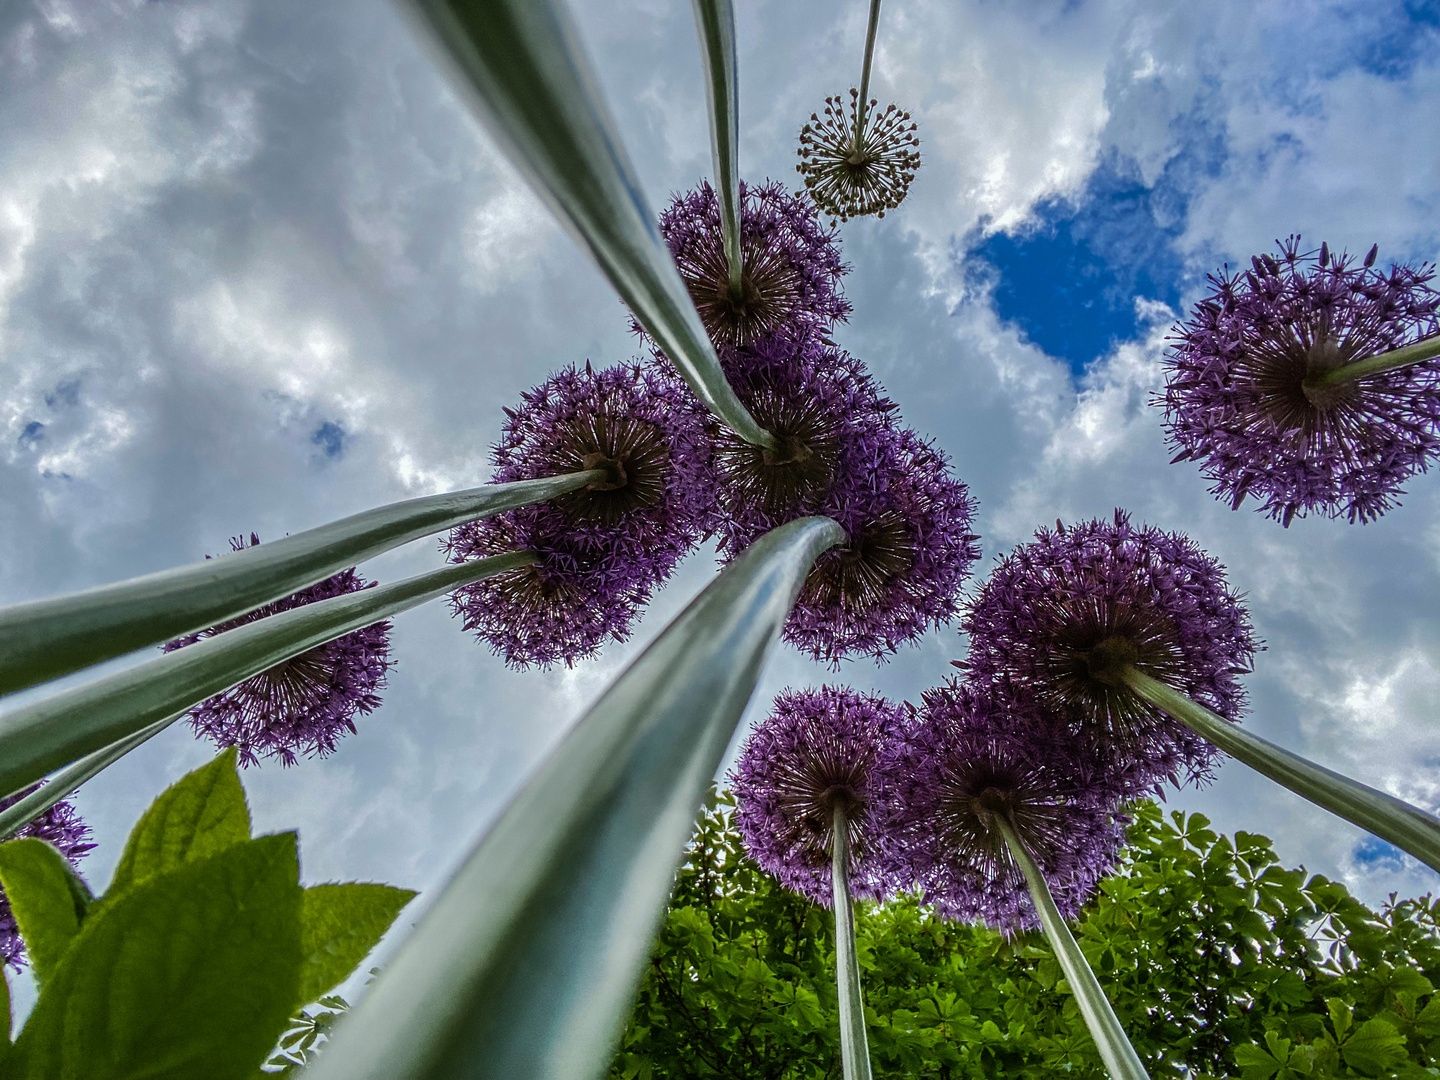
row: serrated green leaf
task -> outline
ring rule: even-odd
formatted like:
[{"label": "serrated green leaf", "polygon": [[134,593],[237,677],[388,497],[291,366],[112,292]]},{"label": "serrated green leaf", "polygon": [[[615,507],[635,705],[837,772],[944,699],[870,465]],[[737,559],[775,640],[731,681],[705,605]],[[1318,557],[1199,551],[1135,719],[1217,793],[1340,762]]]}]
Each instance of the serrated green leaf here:
[{"label": "serrated green leaf", "polygon": [[202,860],[250,839],[251,824],[246,798],[236,769],[236,751],[232,748],[221,753],[214,760],[180,779],[154,801],[132,830],[106,895],[107,901],[154,876],[177,868],[187,862]]},{"label": "serrated green leaf", "polygon": [[1378,1016],[1364,1022],[1347,1038],[1341,1042],[1340,1052],[1347,1066],[1366,1075],[1375,1076],[1405,1059],[1405,1040],[1390,1023]]},{"label": "serrated green leaf", "polygon": [[9,1059],[6,1080],[50,1080],[57,1077],[82,1077],[86,1080],[244,1080],[252,1076],[284,1030],[299,983],[301,893],[294,833],[251,840],[152,878],[93,911],[46,986]]},{"label": "serrated green leaf", "polygon": [[1252,1044],[1244,1044],[1234,1048],[1234,1055],[1236,1063],[1241,1069],[1242,1080],[1268,1080],[1281,1068],[1281,1062],[1260,1047]]},{"label": "serrated green leaf", "polygon": [[93,898],[88,888],[62,854],[50,844],[34,837],[0,844],[0,881],[26,946],[38,983],[45,983],[80,931],[82,922]]},{"label": "serrated green leaf", "polygon": [[304,957],[298,1004],[305,1005],[315,1001],[350,975],[385,933],[403,908],[415,896],[416,892],[379,884],[350,883],[317,885],[304,890],[302,909],[302,948]]}]

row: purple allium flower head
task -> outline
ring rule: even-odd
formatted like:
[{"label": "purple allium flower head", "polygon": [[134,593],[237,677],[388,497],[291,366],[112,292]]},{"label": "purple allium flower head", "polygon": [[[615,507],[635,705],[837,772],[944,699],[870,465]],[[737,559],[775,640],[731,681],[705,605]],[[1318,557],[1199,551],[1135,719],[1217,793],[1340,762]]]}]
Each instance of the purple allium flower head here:
[{"label": "purple allium flower head", "polygon": [[[385,687],[388,672],[391,622],[381,621],[304,652],[196,705],[189,713],[190,726],[220,747],[236,747],[241,765],[255,765],[261,756],[277,759],[286,767],[295,763],[298,754],[323,757],[335,751],[338,738],[355,731],[356,714],[369,714],[382,703],[378,692]],[[238,618],[163,645],[166,653],[267,616],[375,586],[351,568]],[[241,537],[230,540],[233,551],[260,543],[253,532],[247,545]]]},{"label": "purple allium flower head", "polygon": [[844,656],[862,653],[881,659],[958,614],[960,589],[979,553],[971,527],[975,505],[965,485],[951,476],[945,454],[909,429],[892,429],[892,454],[885,470],[869,474],[870,486],[836,490],[820,509],[845,527],[851,541],[819,556],[784,630],[787,641],[834,666]]},{"label": "purple allium flower head", "polygon": [[[74,866],[78,866],[79,859],[96,846],[89,842],[90,829],[80,818],[70,802],[60,801],[7,839],[37,838],[53,845]],[[8,901],[0,890],[0,964],[6,964],[18,971],[24,964],[24,944]],[[37,784],[0,801],[0,810],[7,809],[42,785]]]},{"label": "purple allium flower head", "polygon": [[1174,461],[1198,460],[1214,495],[1237,508],[1248,495],[1282,525],[1311,512],[1365,522],[1387,512],[1408,476],[1425,469],[1440,451],[1440,358],[1320,389],[1306,382],[1339,366],[1440,334],[1440,294],[1430,287],[1434,266],[1392,266],[1388,274],[1373,267],[1375,248],[1361,265],[1327,250],[1300,252],[1298,235],[1280,245],[1279,257],[1258,256],[1244,273],[1210,275],[1211,291],[1176,328],[1168,358],[1169,374],[1162,402]]},{"label": "purple allium flower head", "polygon": [[980,920],[1009,932],[1038,924],[1025,880],[995,821],[1004,814],[1044,875],[1060,912],[1072,918],[1114,864],[1123,838],[1115,790],[1106,785],[1090,748],[1068,736],[1044,711],[1011,688],[1002,692],[970,680],[926,691],[919,721],[889,745],[874,774],[880,803],[890,812],[883,827],[898,869],[923,889],[926,900],[948,919]]},{"label": "purple allium flower head", "polygon": [[511,411],[494,454],[496,482],[511,482],[594,468],[608,469],[609,479],[549,501],[522,507],[454,529],[442,547],[454,562],[521,550],[534,551],[539,562],[463,588],[451,597],[455,614],[512,667],[566,663],[594,654],[608,637],[623,641],[643,603],[699,540],[714,515],[714,491],[707,472],[709,448],[703,412],[677,377],[656,366],[622,365],[596,372],[568,367],[525,395],[521,408]]},{"label": "purple allium flower head", "polygon": [[821,226],[810,202],[787,193],[779,183],[768,181],[756,187],[740,183],[740,215],[744,294],[738,302],[732,299],[717,196],[708,182],[674,198],[660,218],[660,229],[713,343],[719,348],[744,346],[770,335],[802,332],[812,326],[826,331],[847,316],[851,307],[840,291],[839,280],[849,269],[841,260],[836,232]]},{"label": "purple allium flower head", "polygon": [[736,798],[736,824],[749,857],[786,887],[824,906],[832,905],[831,852],[835,807],[846,810],[851,848],[851,886],[855,895],[881,900],[895,889],[883,855],[885,845],[876,825],[885,815],[874,799],[872,770],[887,741],[895,737],[908,721],[903,709],[877,697],[829,686],[816,690],[786,691],[777,697],[770,716],[752,731],[729,779]]},{"label": "purple allium flower head", "polygon": [[819,208],[838,220],[871,214],[880,216],[901,204],[920,165],[919,141],[911,115],[892,104],[881,111],[876,100],[869,101],[861,146],[857,155],[853,143],[860,92],[851,88],[848,109],[842,97],[827,97],[822,117],[814,113],[801,130],[797,170],[802,174],[806,188]]},{"label": "purple allium flower head", "polygon": [[890,415],[895,405],[883,397],[859,361],[811,334],[792,342],[774,342],[764,351],[750,351],[726,365],[726,373],[738,396],[761,426],[778,438],[779,449],[767,450],[746,443],[728,429],[719,429],[714,438],[714,473],[718,490],[720,548],[724,559],[733,559],[763,533],[796,518],[822,512],[826,504],[847,504],[869,488],[877,471],[887,471],[896,454]]},{"label": "purple allium flower head", "polygon": [[1112,522],[1094,520],[1037,532],[1035,541],[1017,548],[1000,562],[969,605],[961,625],[969,640],[968,670],[979,679],[1008,678],[1057,717],[1073,719],[1126,780],[1127,794],[1137,794],[1183,772],[1198,783],[1207,777],[1215,752],[1210,745],[1123,686],[1113,673],[1127,662],[1234,722],[1243,712],[1245,694],[1236,676],[1250,670],[1257,644],[1241,601],[1228,587],[1222,566],[1184,535],[1131,525],[1125,512],[1116,509]]}]

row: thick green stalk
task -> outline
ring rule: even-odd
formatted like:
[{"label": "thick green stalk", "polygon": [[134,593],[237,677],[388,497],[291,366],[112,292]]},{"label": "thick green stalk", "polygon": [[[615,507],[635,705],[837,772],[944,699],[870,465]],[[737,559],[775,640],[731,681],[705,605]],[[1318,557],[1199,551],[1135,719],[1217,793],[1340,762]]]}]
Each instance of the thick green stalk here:
[{"label": "thick green stalk", "polygon": [[397,582],[328,599],[268,616],[0,716],[0,792],[13,794],[40,779],[49,772],[116,743],[284,661],[352,631],[368,626],[463,586],[536,561],[531,552],[517,552],[451,566]]},{"label": "thick green stalk", "polygon": [[857,105],[856,121],[852,152],[852,156],[858,164],[862,154],[866,116],[868,108],[870,79],[874,50],[878,27],[880,0],[871,0],[867,29],[861,80]]},{"label": "thick green stalk", "polygon": [[1305,380],[1306,386],[1313,389],[1331,388],[1351,381],[1384,372],[1414,365],[1440,355],[1440,336],[1434,336],[1410,344],[1403,347],[1338,366],[1319,376]]},{"label": "thick green stalk", "polygon": [[604,1075],[649,954],[695,817],[813,559],[846,537],[839,525],[823,517],[793,521],[762,537],[719,575],[618,678],[537,768],[486,833],[313,1065],[310,1080],[590,1080]]},{"label": "thick green stalk", "polygon": [[838,805],[834,808],[832,850],[832,889],[835,923],[837,985],[839,1004],[840,1034],[843,1080],[872,1080],[859,965],[856,951],[854,914],[849,884],[849,862],[848,821],[844,808]]},{"label": "thick green stalk", "polygon": [[1012,855],[1019,865],[1024,875],[1044,933],[1049,941],[1107,1070],[1113,1080],[1148,1080],[1148,1075],[1082,952],[1060,914],[1041,870],[1009,821],[997,813],[994,819]]},{"label": "thick green stalk", "polygon": [[52,776],[46,784],[0,812],[0,841],[8,838],[74,792],[90,779],[131,751],[162,731],[186,713],[183,709],[130,736],[86,756]]},{"label": "thick green stalk", "polygon": [[714,170],[731,295],[736,300],[743,299],[743,261],[740,226],[738,156],[738,82],[733,8],[729,0],[692,0],[701,41],[706,81],[707,104],[710,118]]},{"label": "thick green stalk", "polygon": [[462,91],[553,211],[570,224],[634,315],[704,403],[746,442],[773,449],[776,440],[759,426],[729,386],[699,316],[662,239],[562,0],[409,0],[406,5],[447,63]]},{"label": "thick green stalk", "polygon": [[21,604],[0,610],[0,694],[22,689],[116,657],[225,622],[414,539],[513,508],[559,496],[606,477],[605,470],[591,470],[542,479],[492,485],[393,503],[215,559],[52,599]]},{"label": "thick green stalk", "polygon": [[1119,676],[1136,693],[1220,749],[1307,800],[1368,831],[1440,871],[1440,818],[1405,802],[1318,765],[1249,732],[1132,666]]}]

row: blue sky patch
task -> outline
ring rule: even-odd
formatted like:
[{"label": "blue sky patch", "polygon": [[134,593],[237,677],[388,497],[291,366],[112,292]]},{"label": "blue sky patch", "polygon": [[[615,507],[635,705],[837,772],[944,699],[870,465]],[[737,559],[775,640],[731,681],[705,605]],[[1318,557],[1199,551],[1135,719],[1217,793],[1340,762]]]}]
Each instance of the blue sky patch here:
[{"label": "blue sky patch", "polygon": [[45,423],[33,420],[26,424],[19,437],[19,444],[26,446],[32,446],[43,438]]},{"label": "blue sky patch", "polygon": [[1398,870],[1404,866],[1405,854],[1393,845],[1374,836],[1366,836],[1353,850],[1353,859],[1360,865],[1369,868],[1381,867]]},{"label": "blue sky patch", "polygon": [[994,305],[1001,319],[1018,327],[1030,341],[1050,356],[1066,361],[1076,376],[1117,342],[1135,338],[1141,328],[1136,316],[1135,299],[1142,296],[1178,307],[1184,265],[1171,244],[1183,227],[1183,214],[1171,213],[1166,193],[1143,185],[1134,171],[1119,159],[1102,163],[1075,202],[1055,199],[1037,205],[1031,224],[1014,234],[996,233],[971,250],[971,258],[978,258],[995,271]]},{"label": "blue sky patch", "polygon": [[311,443],[320,448],[325,457],[329,459],[337,459],[343,456],[345,448],[346,433],[340,424],[327,420],[311,434]]}]

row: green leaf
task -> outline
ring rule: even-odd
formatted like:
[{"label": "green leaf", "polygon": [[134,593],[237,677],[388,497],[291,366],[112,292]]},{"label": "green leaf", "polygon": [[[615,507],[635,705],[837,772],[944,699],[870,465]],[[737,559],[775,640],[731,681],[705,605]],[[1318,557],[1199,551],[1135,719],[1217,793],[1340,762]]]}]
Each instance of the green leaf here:
[{"label": "green leaf", "polygon": [[298,1004],[304,1005],[315,1001],[349,976],[389,928],[401,910],[415,896],[415,892],[380,884],[350,883],[317,885],[303,890],[301,936],[303,963]]},{"label": "green leaf", "polygon": [[1347,1038],[1340,1043],[1340,1052],[1347,1066],[1366,1075],[1375,1076],[1406,1059],[1405,1040],[1388,1021],[1378,1016],[1364,1022]]},{"label": "green leaf", "polygon": [[0,1026],[0,1060],[2,1064],[11,1043],[10,1035],[13,1017],[6,965],[0,963]]},{"label": "green leaf", "polygon": [[591,476],[571,475],[492,485],[397,502],[218,558],[74,594],[0,609],[0,694],[9,693],[115,657],[227,621],[412,540],[512,508],[554,497],[584,485]]},{"label": "green leaf", "polygon": [[49,844],[34,837],[0,844],[0,881],[26,946],[38,981],[44,985],[78,933],[93,898],[88,888],[62,854]]},{"label": "green leaf", "polygon": [[703,798],[754,690],[765,661],[816,557],[845,538],[836,522],[813,516],[793,521],[764,535],[721,572],[615,681],[526,780],[313,1066],[313,1080],[396,1080],[464,1076],[472,1080],[542,1075],[585,1078],[603,1072],[614,1033],[631,1002]]},{"label": "green leaf", "polygon": [[169,718],[173,720],[195,704],[310,649],[472,583],[534,561],[530,552],[511,552],[440,569],[381,586],[331,598],[267,616],[126,669],[14,709],[0,718],[0,792],[13,792],[72,762]]},{"label": "green leaf", "polygon": [[149,879],[93,912],[45,987],[9,1058],[6,1080],[47,1080],[61,1076],[96,1080],[249,1080],[284,1029],[299,985],[301,893],[294,833],[255,839]]},{"label": "green leaf", "polygon": [[1252,1044],[1245,1044],[1234,1047],[1234,1055],[1236,1063],[1241,1069],[1242,1080],[1268,1080],[1281,1068],[1282,1062],[1260,1047]]},{"label": "green leaf", "polygon": [[232,747],[172,785],[153,802],[132,830],[105,898],[111,899],[154,876],[175,869],[185,863],[205,859],[250,838],[251,820],[236,766],[236,752]]}]

